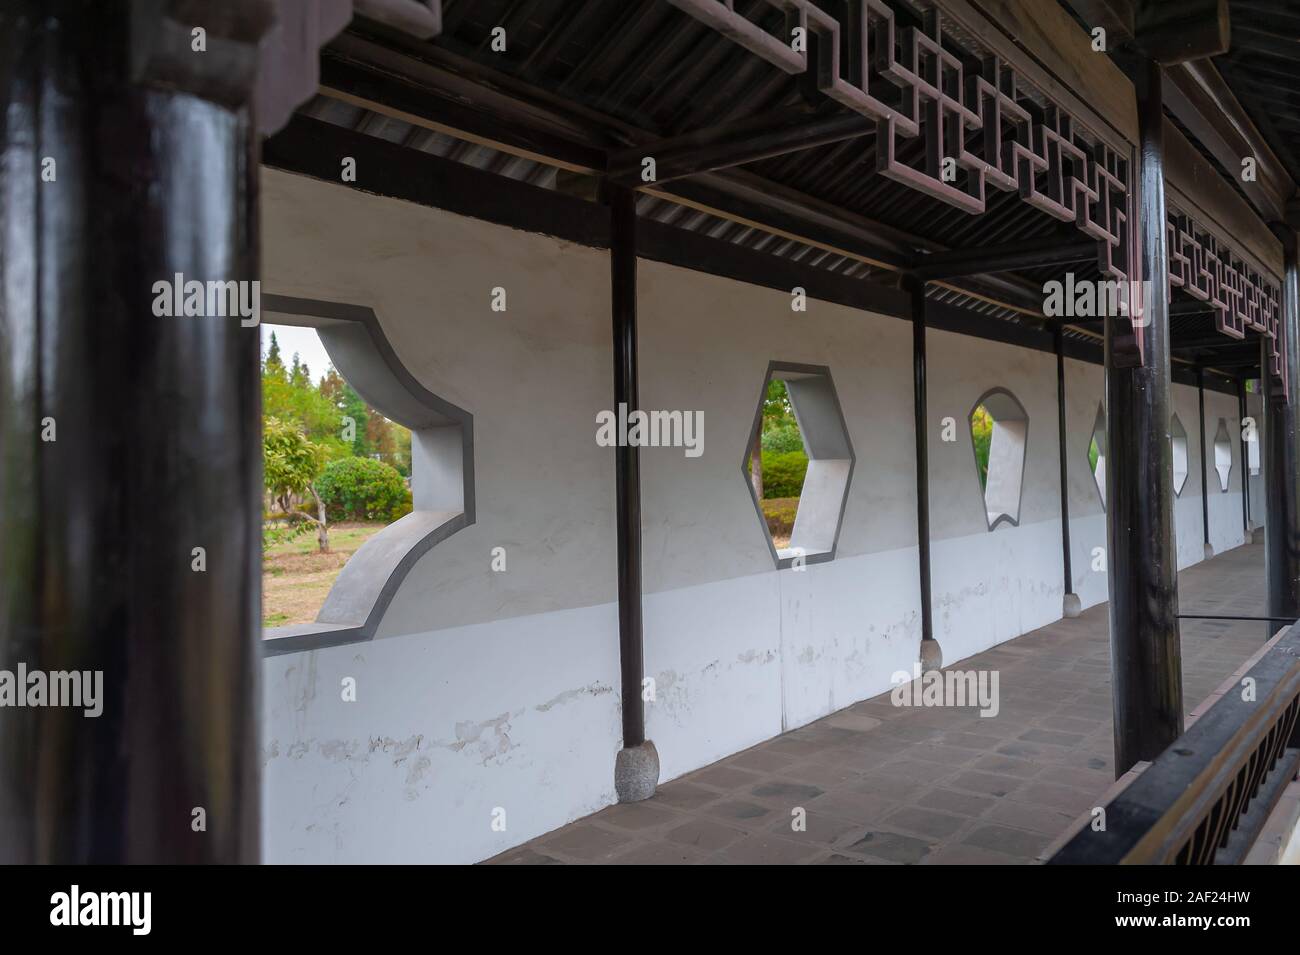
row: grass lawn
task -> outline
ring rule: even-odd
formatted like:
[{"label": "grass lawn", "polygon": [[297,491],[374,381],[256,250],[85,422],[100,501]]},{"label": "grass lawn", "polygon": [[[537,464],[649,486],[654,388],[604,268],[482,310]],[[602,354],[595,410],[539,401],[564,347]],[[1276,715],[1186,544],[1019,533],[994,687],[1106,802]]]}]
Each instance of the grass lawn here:
[{"label": "grass lawn", "polygon": [[313,622],[337,576],[347,561],[364,542],[387,525],[380,523],[342,522],[329,528],[331,553],[320,554],[314,529],[289,542],[278,544],[264,552],[263,567],[263,627],[270,627]]},{"label": "grass lawn", "polygon": [[788,498],[766,498],[762,500],[762,509],[770,532],[773,538],[774,546],[779,549],[788,547],[799,502],[799,496]]}]

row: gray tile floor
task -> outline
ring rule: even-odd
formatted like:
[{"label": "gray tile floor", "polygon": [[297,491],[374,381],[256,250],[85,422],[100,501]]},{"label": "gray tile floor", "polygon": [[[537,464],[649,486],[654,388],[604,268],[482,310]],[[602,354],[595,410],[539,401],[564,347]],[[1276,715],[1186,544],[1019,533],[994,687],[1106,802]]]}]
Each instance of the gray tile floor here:
[{"label": "gray tile floor", "polygon": [[[1073,620],[1062,620],[956,664],[960,670],[999,670],[1001,707],[996,718],[980,718],[975,708],[893,706],[885,693],[667,783],[647,802],[612,806],[491,859],[490,863],[657,863],[1028,864],[1113,783],[1107,608],[1100,604]],[[1189,713],[1268,638],[1263,624],[1220,621],[1182,621],[1184,696]],[[1180,574],[1181,612],[1260,615],[1264,592],[1262,546],[1241,547]],[[806,812],[806,830],[795,832],[792,823],[798,807]]]}]

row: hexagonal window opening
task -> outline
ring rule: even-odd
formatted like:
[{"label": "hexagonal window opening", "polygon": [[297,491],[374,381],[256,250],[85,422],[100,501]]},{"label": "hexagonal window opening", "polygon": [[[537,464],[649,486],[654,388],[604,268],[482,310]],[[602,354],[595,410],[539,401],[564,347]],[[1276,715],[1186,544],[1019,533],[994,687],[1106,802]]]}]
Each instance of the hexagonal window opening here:
[{"label": "hexagonal window opening", "polygon": [[994,388],[981,397],[972,409],[968,418],[970,425],[977,472],[984,501],[988,528],[991,532],[1001,524],[1018,525],[1021,503],[1029,421],[1025,409],[1012,393],[1002,388]]},{"label": "hexagonal window opening", "polygon": [[1218,476],[1221,492],[1227,492],[1229,488],[1229,479],[1232,468],[1232,445],[1225,418],[1220,417],[1218,421],[1218,425],[1213,444],[1215,467]]},{"label": "hexagonal window opening", "polygon": [[828,561],[834,557],[855,457],[828,367],[771,361],[764,380],[742,468],[777,568]]},{"label": "hexagonal window opening", "polygon": [[1089,465],[1104,512],[1106,506],[1106,420],[1104,406],[1099,405],[1090,441],[1088,453]]},{"label": "hexagonal window opening", "polygon": [[1170,430],[1173,467],[1173,478],[1175,495],[1180,496],[1187,480],[1189,469],[1188,436],[1186,430],[1176,413],[1171,418]]}]

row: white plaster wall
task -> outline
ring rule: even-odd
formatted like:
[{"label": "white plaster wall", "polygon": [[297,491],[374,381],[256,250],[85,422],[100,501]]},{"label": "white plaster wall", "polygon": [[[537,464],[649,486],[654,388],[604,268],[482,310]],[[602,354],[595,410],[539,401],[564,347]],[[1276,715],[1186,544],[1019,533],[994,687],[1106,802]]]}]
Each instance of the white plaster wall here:
[{"label": "white plaster wall", "polygon": [[[604,605],[531,615],[272,658],[265,663],[264,857],[274,863],[475,862],[614,801],[610,762],[619,740],[618,663],[615,607]],[[356,702],[343,702],[341,688],[344,678],[356,680]],[[490,824],[496,811],[504,810],[505,831],[494,831]]]},{"label": "white plaster wall", "polygon": [[[265,662],[265,847],[271,862],[475,861],[611,803],[614,756],[620,744],[618,643],[615,601],[612,455],[595,444],[595,414],[609,407],[612,384],[606,253],[279,172],[263,172],[264,288],[269,292],[371,306],[401,359],[424,386],[474,414],[477,523],[433,548],[405,578],[373,642],[271,658]],[[690,459],[677,447],[642,450],[645,664],[657,690],[646,716],[666,780],[889,688],[891,675],[916,661],[920,636],[909,324],[819,301],[794,314],[788,295],[653,262],[640,263],[640,400],[644,408],[704,412],[703,455]],[[928,338],[933,606],[936,632],[948,664],[1059,618],[1062,601],[1055,362],[1052,355],[933,330]],[[829,366],[856,456],[835,561],[777,573],[741,467],[767,365],[773,360]],[[995,385],[1012,391],[1030,416],[1020,526],[988,531],[966,417],[977,399]],[[1067,364],[1070,493],[1074,588],[1086,607],[1106,598],[1105,574],[1092,569],[1092,548],[1104,543],[1104,520],[1085,456],[1101,391],[1102,369],[1070,360]],[[507,573],[490,571],[491,548],[506,547]],[[495,286],[507,289],[508,312],[488,308]],[[346,676],[357,682],[357,702],[340,698]],[[942,441],[943,419],[952,417],[956,441]],[[496,809],[506,813],[505,832],[491,828]]]},{"label": "white plaster wall", "polygon": [[[815,300],[804,314],[791,312],[789,295],[645,261],[638,272],[641,400],[645,407],[703,411],[705,454],[692,460],[677,449],[646,449],[641,455],[647,676],[655,678],[659,700],[648,709],[647,729],[660,751],[663,775],[669,778],[889,688],[892,672],[910,667],[920,644],[910,378],[910,328],[902,322]],[[835,561],[777,573],[741,467],[758,398],[771,360],[829,366],[856,457]]]},{"label": "white plaster wall", "polygon": [[[1244,472],[1241,451],[1241,432],[1239,404],[1237,397],[1207,390],[1205,399],[1206,409],[1205,439],[1209,453],[1207,463],[1210,543],[1216,555],[1244,543],[1242,481]],[[1220,418],[1224,419],[1229,440],[1232,464],[1227,491],[1221,490],[1218,475],[1214,468],[1214,441]]]},{"label": "white plaster wall", "polygon": [[[1172,387],[1172,405],[1188,434],[1188,478],[1181,494],[1175,501],[1175,527],[1178,562],[1180,570],[1204,560],[1205,525],[1202,507],[1202,494],[1208,494],[1209,540],[1214,553],[1218,554],[1244,543],[1241,491],[1241,468],[1239,411],[1236,397],[1209,390],[1205,392],[1205,433],[1201,434],[1197,390],[1194,386],[1175,383]],[[1222,492],[1214,466],[1213,441],[1220,417],[1224,418],[1231,441],[1232,463],[1228,491]],[[1202,481],[1202,446],[1207,449],[1206,482]]]},{"label": "white plaster wall", "polygon": [[[265,291],[372,307],[398,355],[425,387],[474,414],[477,523],[436,546],[406,576],[372,643],[270,658],[265,663],[265,854],[268,861],[475,861],[612,802],[612,758],[620,743],[612,517],[614,498],[612,459],[594,443],[594,413],[609,403],[608,257],[600,252],[266,169],[263,174],[263,282]],[[342,702],[339,682],[347,675],[357,680],[357,703]],[[506,547],[507,573],[490,571],[491,548]],[[507,289],[507,312],[490,311],[491,289]],[[491,812],[506,809],[506,833],[492,831]]]},{"label": "white plaster wall", "polygon": [[1074,590],[1083,609],[1105,602],[1108,598],[1105,513],[1088,460],[1088,452],[1099,407],[1104,404],[1104,370],[1098,365],[1067,359],[1065,363],[1067,432],[1067,460],[1071,538],[1071,567]]},{"label": "white plaster wall", "polygon": [[[928,335],[928,408],[931,420],[930,459],[930,507],[935,634],[947,665],[1061,617],[1064,588],[1059,498],[1059,456],[1055,355],[933,330]],[[978,399],[994,387],[1002,387],[1014,394],[1027,413],[1026,456],[1018,527],[1004,523],[989,531],[974,459],[968,416]],[[943,419],[951,417],[958,423],[956,442],[941,441]]]}]

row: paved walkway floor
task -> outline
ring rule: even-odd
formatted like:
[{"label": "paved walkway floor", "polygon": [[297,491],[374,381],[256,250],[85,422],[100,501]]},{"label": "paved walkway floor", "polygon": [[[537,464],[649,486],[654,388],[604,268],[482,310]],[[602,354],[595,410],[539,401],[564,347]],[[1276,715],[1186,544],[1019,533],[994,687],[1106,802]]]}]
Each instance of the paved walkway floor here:
[{"label": "paved walkway floor", "polygon": [[[493,863],[676,863],[985,864],[1031,863],[1081,813],[1092,807],[1113,782],[1107,607],[1103,604],[961,661],[957,669],[1000,671],[1000,713],[983,719],[975,708],[896,708],[884,693],[667,783],[647,802],[611,806],[489,860]],[[1181,613],[1258,615],[1263,612],[1263,552],[1259,544],[1241,547],[1180,573]],[[1268,638],[1263,623],[1182,621],[1184,699],[1189,713]],[[806,809],[806,831],[792,831],[793,808]]]}]

